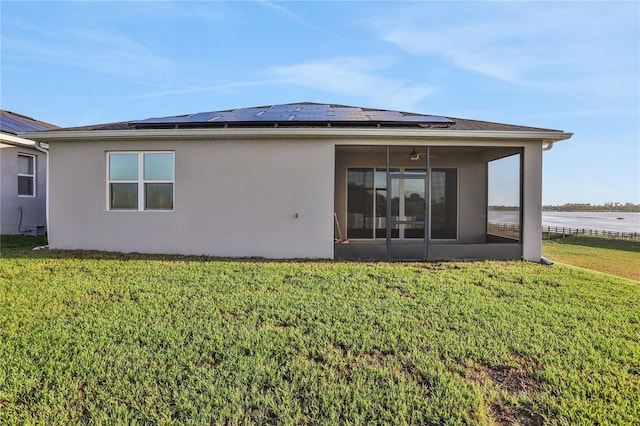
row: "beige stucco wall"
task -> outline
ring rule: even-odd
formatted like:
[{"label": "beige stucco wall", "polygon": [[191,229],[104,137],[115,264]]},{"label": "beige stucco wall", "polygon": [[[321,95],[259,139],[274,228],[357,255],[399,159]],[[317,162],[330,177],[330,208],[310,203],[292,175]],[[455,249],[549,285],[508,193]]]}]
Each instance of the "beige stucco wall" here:
[{"label": "beige stucco wall", "polygon": [[[0,234],[17,234],[24,231],[26,226],[44,226],[46,222],[46,154],[25,146],[16,146],[0,142]],[[36,193],[35,197],[18,196],[18,154],[27,154],[36,156]],[[22,210],[22,221],[20,218]]]},{"label": "beige stucco wall", "polygon": [[536,262],[541,261],[542,243],[542,145],[539,143],[529,143],[524,146],[523,161],[523,225],[522,232],[523,254],[523,259]]},{"label": "beige stucco wall", "polygon": [[[52,171],[50,185],[50,247],[64,249],[91,249],[126,252],[171,253],[239,257],[291,258],[333,258],[334,145],[324,140],[288,140],[174,141],[50,142],[50,166]],[[140,212],[106,211],[106,152],[119,150],[143,151],[166,150],[175,151],[175,212]]]}]

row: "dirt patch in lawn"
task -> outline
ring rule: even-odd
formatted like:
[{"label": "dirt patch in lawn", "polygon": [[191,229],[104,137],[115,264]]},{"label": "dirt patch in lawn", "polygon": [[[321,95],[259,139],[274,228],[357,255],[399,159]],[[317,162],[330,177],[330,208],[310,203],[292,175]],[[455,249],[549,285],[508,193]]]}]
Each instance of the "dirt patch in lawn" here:
[{"label": "dirt patch in lawn", "polygon": [[[525,426],[536,426],[544,424],[544,419],[540,414],[533,412],[531,404],[524,401],[531,401],[536,399],[541,387],[540,383],[534,374],[535,370],[529,367],[524,363],[516,367],[508,366],[493,366],[475,362],[471,367],[466,369],[465,377],[482,385],[486,390],[486,396],[490,403],[488,408],[490,417],[499,425],[506,425],[519,424]],[[518,406],[511,403],[514,399],[518,399]]]}]

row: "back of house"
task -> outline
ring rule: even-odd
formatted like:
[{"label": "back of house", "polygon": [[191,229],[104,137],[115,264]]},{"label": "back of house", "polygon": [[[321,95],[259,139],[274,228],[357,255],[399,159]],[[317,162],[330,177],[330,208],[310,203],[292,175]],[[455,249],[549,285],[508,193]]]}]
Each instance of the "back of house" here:
[{"label": "back of house", "polygon": [[[49,145],[50,164],[50,216],[49,243],[52,248],[205,255],[229,257],[360,259],[375,260],[509,259],[541,260],[542,153],[556,142],[572,136],[564,131],[397,111],[305,102],[290,104],[244,108],[28,133],[24,136]],[[510,197],[508,208],[515,213],[516,224],[507,233],[489,223],[487,214],[493,207],[495,181],[508,184]],[[511,175],[504,177],[491,172],[498,163],[512,167]]]}]

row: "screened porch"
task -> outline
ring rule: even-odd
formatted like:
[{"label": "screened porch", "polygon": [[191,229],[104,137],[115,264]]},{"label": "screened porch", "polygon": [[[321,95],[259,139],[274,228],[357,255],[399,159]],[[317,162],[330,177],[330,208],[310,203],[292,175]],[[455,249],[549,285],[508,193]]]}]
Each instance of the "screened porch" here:
[{"label": "screened porch", "polygon": [[[474,146],[396,146],[347,145],[335,147],[335,259],[387,260],[512,259],[519,259],[522,255],[522,246],[519,232],[522,216],[522,148]],[[510,224],[509,235],[494,225],[494,220],[508,220]]]}]

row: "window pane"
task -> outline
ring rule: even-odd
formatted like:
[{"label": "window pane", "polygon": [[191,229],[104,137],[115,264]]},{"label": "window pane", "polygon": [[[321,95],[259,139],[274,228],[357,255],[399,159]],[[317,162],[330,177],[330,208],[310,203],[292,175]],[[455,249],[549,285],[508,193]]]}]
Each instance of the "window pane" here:
[{"label": "window pane", "polygon": [[[386,189],[387,185],[387,175],[386,170],[382,170],[378,169],[375,173],[375,183],[376,189]],[[391,169],[392,172],[397,171],[397,169]]]},{"label": "window pane", "polygon": [[[376,189],[376,231],[375,229],[376,238],[386,238],[387,214],[387,189]],[[397,196],[392,200],[391,211],[392,220],[398,220],[399,200]],[[392,229],[392,238],[398,238],[398,229]],[[391,182],[395,189],[398,185],[398,180],[395,179]]]},{"label": "window pane", "polygon": [[[375,222],[376,234],[376,238],[386,238],[386,219],[387,211],[386,213],[387,199],[387,189],[376,189],[376,213]],[[378,180],[376,175],[376,182]],[[385,185],[386,187],[386,180]]]},{"label": "window pane", "polygon": [[384,238],[386,237],[387,193],[386,189],[387,185],[387,175],[386,170],[375,170],[375,189],[376,187],[375,196],[375,234],[376,238]]},{"label": "window pane", "polygon": [[[377,169],[375,173],[375,185],[376,191],[375,204],[375,234],[376,238],[386,238],[386,226],[388,194],[387,191],[387,174],[386,169]],[[392,200],[392,210],[391,214],[393,219],[398,219],[399,201],[397,197]],[[395,189],[395,194],[397,194],[398,183],[398,179],[393,179],[392,184]],[[392,238],[398,238],[398,229],[392,229]],[[395,173],[399,172],[399,169],[391,167],[390,172]]]},{"label": "window pane", "polygon": [[457,173],[456,169],[432,169],[431,178],[431,238],[436,239],[457,239]]},{"label": "window pane", "polygon": [[23,155],[18,155],[18,174],[25,174],[34,175],[34,157]]},{"label": "window pane", "polygon": [[33,196],[34,192],[33,177],[18,176],[18,195],[29,196]]},{"label": "window pane", "polygon": [[520,195],[521,184],[520,179],[520,154],[508,156],[488,162],[488,221],[487,228],[489,234],[505,238],[492,238],[490,242],[512,242],[520,239]]},{"label": "window pane", "polygon": [[109,154],[109,180],[113,181],[134,180],[138,179],[138,153],[128,153],[126,154]]},{"label": "window pane", "polygon": [[110,186],[110,209],[138,209],[138,183],[112,183]]},{"label": "window pane", "polygon": [[173,183],[147,183],[145,186],[145,209],[152,210],[173,210]]},{"label": "window pane", "polygon": [[404,179],[404,191],[405,213],[406,220],[419,221],[424,221],[425,215],[425,181],[422,179]]},{"label": "window pane", "polygon": [[347,194],[347,228],[348,238],[373,238],[373,201],[374,197],[373,190],[373,184],[374,174],[373,169],[349,169],[347,176],[348,187]]},{"label": "window pane", "polygon": [[159,180],[170,181],[174,179],[173,160],[173,153],[146,153],[144,156],[144,180]]},{"label": "window pane", "polygon": [[418,224],[414,225],[405,225],[404,236],[405,238],[424,239],[425,235],[425,232],[424,225]]}]

